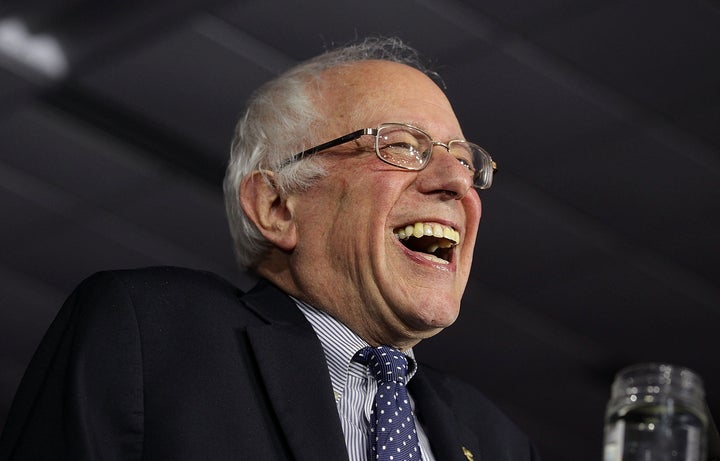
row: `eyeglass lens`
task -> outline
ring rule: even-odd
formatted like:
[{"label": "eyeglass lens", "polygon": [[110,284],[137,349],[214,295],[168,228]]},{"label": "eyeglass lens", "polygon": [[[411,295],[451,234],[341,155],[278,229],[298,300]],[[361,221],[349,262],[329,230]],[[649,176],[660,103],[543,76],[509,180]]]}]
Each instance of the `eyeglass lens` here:
[{"label": "eyeglass lens", "polygon": [[[432,152],[433,140],[424,132],[409,126],[397,124],[386,124],[379,128],[376,138],[376,146],[377,152],[381,159],[388,163],[405,169],[414,170],[422,169],[426,164]],[[450,153],[469,169],[477,186],[486,188],[488,161],[484,159],[485,154],[472,144],[462,141],[454,141],[449,143]]]}]

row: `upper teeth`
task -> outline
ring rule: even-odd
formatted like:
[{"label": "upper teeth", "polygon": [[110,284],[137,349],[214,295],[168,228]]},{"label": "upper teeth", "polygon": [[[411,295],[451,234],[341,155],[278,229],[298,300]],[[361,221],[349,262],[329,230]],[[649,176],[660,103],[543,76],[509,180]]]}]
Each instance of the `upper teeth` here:
[{"label": "upper teeth", "polygon": [[460,239],[459,232],[451,227],[436,223],[428,223],[418,222],[395,230],[395,236],[401,240],[405,240],[411,237],[419,238],[425,236],[431,236],[445,239],[437,242],[438,248],[449,248],[458,244]]}]

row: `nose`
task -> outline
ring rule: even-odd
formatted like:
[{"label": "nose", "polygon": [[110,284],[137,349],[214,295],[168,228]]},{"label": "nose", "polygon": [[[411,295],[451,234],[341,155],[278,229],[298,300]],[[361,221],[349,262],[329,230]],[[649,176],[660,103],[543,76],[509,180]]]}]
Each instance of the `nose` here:
[{"label": "nose", "polygon": [[440,142],[433,142],[433,151],[427,166],[419,172],[417,181],[419,189],[425,193],[439,193],[449,198],[459,200],[463,198],[473,186],[473,180],[471,172],[454,156],[450,154],[448,145]]}]

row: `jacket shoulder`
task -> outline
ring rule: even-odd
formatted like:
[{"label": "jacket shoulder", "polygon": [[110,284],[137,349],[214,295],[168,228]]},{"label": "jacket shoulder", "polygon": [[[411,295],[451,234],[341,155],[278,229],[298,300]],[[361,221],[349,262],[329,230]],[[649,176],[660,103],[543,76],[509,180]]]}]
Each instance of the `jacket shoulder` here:
[{"label": "jacket shoulder", "polygon": [[153,290],[159,290],[159,292],[180,290],[186,292],[191,289],[200,290],[216,290],[236,292],[241,295],[242,291],[227,280],[216,274],[208,271],[172,266],[155,266],[142,268],[114,270],[97,272],[81,282],[80,287],[96,284],[108,283],[114,280],[121,283],[130,291]]},{"label": "jacket shoulder", "polygon": [[141,337],[148,339],[158,337],[167,339],[170,334],[180,338],[184,336],[211,335],[218,330],[224,330],[231,325],[240,326],[262,320],[242,302],[243,291],[222,277],[210,272],[177,267],[161,266],[137,269],[105,271],[96,273],[84,280],[75,290],[64,307],[73,309],[77,318],[91,321],[120,315],[134,319],[141,331]]}]

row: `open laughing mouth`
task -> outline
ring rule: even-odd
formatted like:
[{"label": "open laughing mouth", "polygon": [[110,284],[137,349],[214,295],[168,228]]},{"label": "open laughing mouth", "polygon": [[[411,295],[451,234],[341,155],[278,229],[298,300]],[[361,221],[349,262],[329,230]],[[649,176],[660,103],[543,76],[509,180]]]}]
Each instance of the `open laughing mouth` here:
[{"label": "open laughing mouth", "polygon": [[394,230],[394,235],[405,247],[430,261],[442,264],[448,264],[451,260],[454,247],[458,244],[460,239],[459,232],[452,227],[432,222],[418,222],[399,227]]}]

